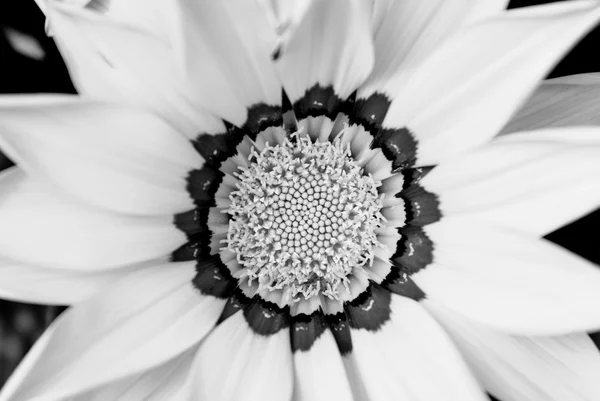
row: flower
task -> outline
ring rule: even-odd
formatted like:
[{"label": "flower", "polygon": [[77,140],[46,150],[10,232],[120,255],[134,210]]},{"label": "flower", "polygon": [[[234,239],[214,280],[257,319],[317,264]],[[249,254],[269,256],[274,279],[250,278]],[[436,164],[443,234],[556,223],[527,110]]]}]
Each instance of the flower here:
[{"label": "flower", "polygon": [[165,26],[154,31],[151,17],[124,24],[124,18],[49,2],[50,25],[82,96],[4,97],[0,102],[0,146],[20,166],[0,175],[0,216],[1,294],[14,299],[72,305],[43,335],[0,394],[0,400],[133,399],[281,400],[286,399],[433,399],[482,400],[486,391],[506,401],[525,399],[598,399],[600,358],[586,332],[600,328],[600,273],[592,264],[539,238],[599,205],[598,128],[545,128],[562,123],[544,115],[534,118],[534,107],[555,108],[544,92],[562,82],[548,83],[507,129],[519,131],[541,122],[543,129],[495,137],[551,66],[600,16],[598,3],[584,1],[505,12],[502,0],[461,6],[454,2],[350,2],[333,0],[295,3],[294,9],[247,1],[209,2],[184,1],[164,6]]}]

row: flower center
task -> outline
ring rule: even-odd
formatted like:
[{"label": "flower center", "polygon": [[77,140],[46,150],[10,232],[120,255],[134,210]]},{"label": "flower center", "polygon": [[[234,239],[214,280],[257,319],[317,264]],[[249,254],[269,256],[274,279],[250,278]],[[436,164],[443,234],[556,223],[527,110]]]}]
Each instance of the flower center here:
[{"label": "flower center", "polygon": [[227,248],[236,254],[250,285],[256,282],[259,290],[282,291],[285,301],[291,304],[320,295],[339,300],[349,289],[349,278],[355,270],[373,262],[373,248],[380,245],[375,230],[383,224],[384,219],[380,212],[382,205],[377,189],[378,183],[369,175],[364,175],[361,167],[351,156],[349,147],[344,148],[339,141],[314,142],[306,135],[296,134],[293,138],[275,146],[267,144],[262,151],[251,150],[248,165],[234,174],[238,180],[237,189],[230,194],[231,205],[226,211],[231,217],[227,235]]}]

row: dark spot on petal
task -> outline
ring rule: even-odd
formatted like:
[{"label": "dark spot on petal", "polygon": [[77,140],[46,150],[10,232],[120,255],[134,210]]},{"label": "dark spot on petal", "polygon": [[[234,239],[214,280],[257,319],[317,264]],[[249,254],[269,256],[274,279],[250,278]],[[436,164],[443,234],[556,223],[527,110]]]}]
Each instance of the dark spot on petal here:
[{"label": "dark spot on petal", "polygon": [[222,181],[223,173],[217,169],[205,166],[201,169],[197,170],[192,170],[187,177],[187,188],[188,192],[198,206],[205,207],[214,206],[214,196]]},{"label": "dark spot on petal", "polygon": [[283,329],[287,328],[290,324],[289,307],[281,308],[275,304],[264,300],[260,296],[255,296],[251,303],[244,310],[244,316],[251,329],[257,334],[265,336],[273,335]]},{"label": "dark spot on petal", "polygon": [[414,165],[416,161],[417,142],[411,132],[406,128],[398,129],[380,129],[376,134],[371,145],[371,149],[381,148],[382,152],[388,160],[392,162],[392,168],[394,172],[403,169],[408,168]]},{"label": "dark spot on petal", "polygon": [[344,306],[349,319],[350,326],[355,329],[365,329],[369,331],[377,331],[390,317],[390,307],[391,293],[372,281],[367,290],[360,295],[355,299]]},{"label": "dark spot on petal", "polygon": [[382,287],[399,295],[410,298],[414,300],[419,301],[426,297],[425,293],[422,291],[410,277],[409,274],[394,266],[386,278],[381,284]]},{"label": "dark spot on petal", "polygon": [[303,314],[296,315],[291,318],[292,321],[290,330],[292,350],[293,352],[300,351],[308,351],[325,330],[327,325],[326,324],[325,319],[321,311],[316,311],[309,315]]},{"label": "dark spot on petal", "polygon": [[436,222],[440,220],[442,216],[439,206],[439,201],[436,195],[427,191],[418,184],[413,184],[404,189],[395,196],[401,198],[405,201],[406,223],[415,226],[422,226]]},{"label": "dark spot on petal", "polygon": [[396,253],[389,259],[395,264],[402,267],[408,274],[412,274],[429,265],[433,260],[433,243],[424,232],[421,227],[411,226],[410,225],[398,229],[402,239],[398,240]]},{"label": "dark spot on petal", "polygon": [[401,172],[404,177],[403,189],[407,189],[410,185],[419,183],[435,166],[428,166],[426,167],[422,167],[405,169]]},{"label": "dark spot on petal", "polygon": [[257,134],[269,127],[278,126],[282,126],[282,110],[280,106],[273,106],[260,103],[252,106],[248,110],[247,119],[242,129],[247,136],[254,140]]},{"label": "dark spot on petal", "polygon": [[293,108],[295,112],[297,119],[301,120],[309,116],[316,117],[325,115],[332,120],[334,120],[337,114],[341,109],[343,102],[335,93],[333,87],[329,86],[325,88],[317,84],[306,91],[303,97],[294,103]]},{"label": "dark spot on petal", "polygon": [[391,102],[386,95],[380,93],[376,93],[366,98],[356,99],[352,113],[349,115],[351,122],[362,125],[365,129],[375,136],[381,126],[389,108]]},{"label": "dark spot on petal", "polygon": [[222,313],[217,322],[217,325],[221,323],[251,303],[251,299],[246,296],[238,287],[233,292],[233,293],[227,301]]},{"label": "dark spot on petal", "polygon": [[281,55],[281,46],[277,46],[271,54],[271,58],[274,62],[278,60]]},{"label": "dark spot on petal", "polygon": [[340,312],[334,315],[325,315],[325,319],[333,335],[336,342],[341,355],[343,356],[349,354],[352,350],[352,342],[350,330],[350,326],[346,315],[344,312]]},{"label": "dark spot on petal", "polygon": [[196,265],[196,275],[192,281],[193,285],[204,294],[224,299],[231,296],[236,285],[236,281],[231,275],[228,268],[222,262],[219,255],[214,255],[198,261]]}]

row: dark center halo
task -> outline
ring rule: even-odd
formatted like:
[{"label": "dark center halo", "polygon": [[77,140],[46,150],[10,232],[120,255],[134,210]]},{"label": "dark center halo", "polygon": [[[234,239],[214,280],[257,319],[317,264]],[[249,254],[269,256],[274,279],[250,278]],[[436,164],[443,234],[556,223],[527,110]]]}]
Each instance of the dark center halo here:
[{"label": "dark center halo", "polygon": [[[331,330],[342,355],[352,351],[351,330],[377,331],[390,317],[390,302],[392,293],[418,300],[425,298],[424,292],[411,280],[410,276],[431,263],[433,256],[433,244],[424,231],[423,226],[441,219],[438,198],[420,186],[419,182],[433,167],[414,168],[418,143],[408,128],[382,129],[381,125],[389,108],[390,100],[380,93],[363,99],[355,99],[355,94],[346,100],[339,99],[332,87],[315,86],[306,91],[304,96],[292,105],[284,92],[282,107],[260,104],[249,107],[246,123],[241,128],[225,122],[226,132],[215,135],[200,133],[193,142],[194,147],[206,161],[205,165],[189,174],[187,188],[196,205],[195,209],[175,216],[174,224],[188,236],[188,242],[172,253],[172,261],[196,261],[197,274],[192,283],[202,294],[228,300],[217,325],[241,309],[247,322],[255,333],[266,336],[274,334],[285,328],[290,328],[290,340],[293,351],[307,351],[325,330]],[[400,236],[395,252],[389,261],[392,266],[390,273],[382,280],[370,280],[367,289],[353,300],[343,304],[343,310],[328,314],[319,309],[309,314],[291,312],[289,307],[280,307],[257,296],[250,298],[243,292],[218,254],[211,254],[210,245],[212,234],[207,222],[209,209],[215,206],[214,196],[224,176],[219,169],[224,161],[235,155],[237,147],[245,136],[255,141],[257,134],[270,127],[283,127],[290,134],[296,130],[298,123],[309,117],[346,118],[349,123],[362,126],[372,136],[371,149],[379,148],[390,162],[394,173],[404,175],[403,187],[394,195],[405,201],[406,224],[397,229]]]}]

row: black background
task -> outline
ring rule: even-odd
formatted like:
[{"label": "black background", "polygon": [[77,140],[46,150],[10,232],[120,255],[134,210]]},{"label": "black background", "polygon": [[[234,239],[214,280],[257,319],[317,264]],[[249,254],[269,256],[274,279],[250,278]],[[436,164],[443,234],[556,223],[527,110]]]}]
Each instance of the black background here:
[{"label": "black background", "polygon": [[[0,3],[0,93],[33,93],[40,92],[75,93],[64,64],[52,40],[44,34],[44,18],[33,0],[5,0]],[[0,385],[12,371],[22,356],[48,324],[62,309],[0,301]],[[598,231],[600,224],[600,211],[597,211],[547,236],[552,241],[575,252],[588,259],[600,264],[600,252],[597,245]],[[589,72],[600,72],[599,50],[600,46],[600,27],[586,36],[556,67],[549,76],[554,77]],[[41,61],[30,59],[14,51],[2,33],[5,26],[11,27],[31,35],[37,39],[46,52],[46,57]],[[510,8],[547,3],[547,1],[510,1]],[[0,169],[5,168],[11,163],[0,153]]]}]

